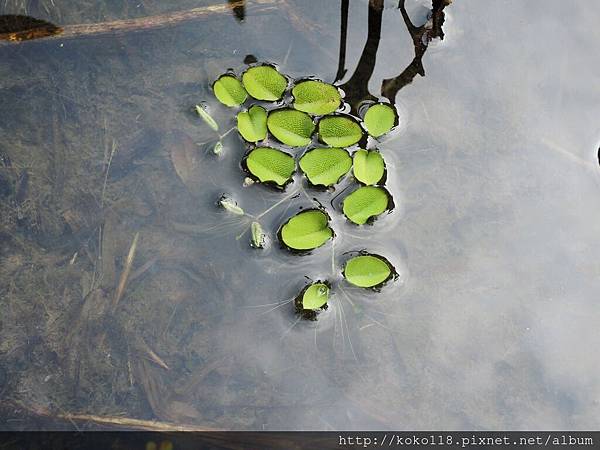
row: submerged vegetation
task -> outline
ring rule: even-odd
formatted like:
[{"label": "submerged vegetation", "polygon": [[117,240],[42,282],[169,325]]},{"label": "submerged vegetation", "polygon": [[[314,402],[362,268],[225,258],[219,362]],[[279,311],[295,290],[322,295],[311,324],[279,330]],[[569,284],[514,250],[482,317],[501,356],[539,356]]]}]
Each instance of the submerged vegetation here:
[{"label": "submerged vegetation", "polygon": [[[244,254],[211,254],[228,250],[219,239],[207,246],[198,236],[214,238],[223,230],[244,229],[250,253],[264,256],[267,274],[273,250],[298,263],[292,300],[282,276],[281,287],[299,318],[314,320],[322,312],[342,315],[341,294],[379,289],[396,275],[391,264],[379,254],[357,253],[377,260],[358,264],[342,250],[346,231],[358,229],[376,243],[378,236],[369,225],[392,207],[358,225],[345,215],[353,192],[365,185],[384,189],[393,167],[384,149],[378,150],[390,122],[373,123],[368,106],[383,105],[397,118],[392,95],[369,99],[338,78],[332,83],[310,78],[291,79],[274,66],[247,58],[248,70],[224,71],[239,64],[226,50],[238,47],[237,38],[221,32],[219,19],[172,33],[129,33],[231,14],[229,5],[207,5],[187,11],[152,10],[163,4],[135,8],[134,17],[104,16],[102,10],[92,17],[56,2],[55,26],[18,16],[5,16],[0,41],[7,56],[4,67],[4,144],[0,150],[1,250],[2,297],[7,303],[0,321],[0,392],[3,408],[70,423],[172,429],[183,424],[232,427],[254,427],[268,409],[290,406],[270,384],[260,385],[264,375],[229,353],[223,335],[239,337],[230,320],[246,320],[237,308],[236,296],[253,288],[247,281],[256,275]],[[243,168],[244,186],[263,191],[252,205],[231,184],[221,191],[218,175],[210,170],[230,160],[229,137],[235,139],[237,131],[246,150],[234,156]],[[262,12],[266,29],[287,15],[288,2],[263,1],[247,5],[246,13]],[[182,105],[192,106],[200,80],[209,80],[223,109],[210,100],[182,114]],[[299,8],[289,22],[297,35],[319,44],[319,29],[307,29]],[[319,273],[307,282],[301,279],[312,254],[330,256],[332,262],[315,268]],[[252,402],[252,415],[243,402],[228,403],[210,392],[224,392]],[[305,195],[312,206],[293,211],[292,200]],[[213,223],[203,223],[207,206],[218,206]],[[363,80],[369,66],[362,57],[357,72]],[[265,55],[287,66],[283,53]],[[19,2],[33,6],[32,16],[43,2]],[[318,204],[312,193],[332,199]],[[266,203],[264,212],[254,213],[257,203]],[[368,2],[369,15],[379,1]],[[233,6],[238,17],[243,0]],[[207,48],[206,40],[224,45]],[[47,36],[32,44],[22,41]],[[103,39],[78,39],[105,35]]]}]

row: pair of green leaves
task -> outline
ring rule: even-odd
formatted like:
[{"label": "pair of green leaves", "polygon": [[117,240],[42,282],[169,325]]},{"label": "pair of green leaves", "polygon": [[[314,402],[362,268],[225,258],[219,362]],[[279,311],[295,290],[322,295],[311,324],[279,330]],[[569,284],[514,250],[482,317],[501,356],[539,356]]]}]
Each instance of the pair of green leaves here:
[{"label": "pair of green leaves", "polygon": [[308,114],[304,112],[291,109],[285,109],[274,111],[268,114],[264,108],[254,105],[247,111],[238,112],[237,119],[238,131],[246,141],[255,143],[265,139],[267,136],[267,129],[281,142],[293,147],[301,147],[310,144],[315,127],[314,123]]},{"label": "pair of green leaves", "polygon": [[[267,122],[268,129],[280,142],[293,147],[302,147],[310,145],[315,128],[313,120],[306,112],[288,108],[279,110],[270,113]],[[363,132],[360,126],[355,120],[345,116],[326,116],[320,119],[318,126],[318,135],[320,140],[327,145],[334,147],[346,147],[351,146],[359,142],[363,136]]]},{"label": "pair of green leaves", "polygon": [[[281,240],[288,248],[298,251],[305,251],[315,249],[321,246],[334,236],[333,231],[329,225],[329,218],[324,212],[315,209],[302,212],[292,217],[281,227],[279,235]],[[357,224],[364,224],[370,219],[381,214],[390,208],[389,194],[383,187],[363,186],[356,190],[344,199],[343,206],[344,213],[348,219]]]},{"label": "pair of green leaves", "polygon": [[267,129],[280,141],[293,147],[299,147],[309,145],[315,126],[309,115],[304,112],[291,109],[285,109],[271,112],[268,116],[264,108],[254,105],[247,111],[239,112],[237,116],[238,131],[246,141],[255,143],[265,139],[267,136]]},{"label": "pair of green leaves", "polygon": [[345,149],[335,148],[316,148],[305,153],[300,159],[299,163],[300,167],[312,185],[328,187],[337,183],[350,169],[354,164],[354,176],[360,182],[366,185],[374,185],[378,183],[382,180],[385,173],[385,164],[379,152],[375,151],[357,150],[351,158]]},{"label": "pair of green leaves", "polygon": [[343,148],[316,148],[305,153],[299,161],[300,167],[306,175],[312,185],[328,187],[338,183],[341,178],[354,166],[353,171],[356,179],[365,185],[374,185],[379,183],[383,178],[385,174],[385,164],[380,152],[360,149],[356,151],[352,158]]},{"label": "pair of green leaves", "polygon": [[231,107],[235,107],[244,103],[249,95],[258,100],[273,101],[278,100],[283,96],[288,84],[288,80],[273,67],[268,65],[263,65],[250,68],[243,73],[241,83],[236,77],[231,74],[225,74],[218,78],[213,85],[213,90],[218,100],[227,106]]},{"label": "pair of green leaves", "polygon": [[380,182],[383,178],[385,174],[385,163],[380,153],[376,151],[370,151],[361,149],[356,151],[352,158],[344,148],[316,148],[305,153],[301,158],[299,162],[300,167],[312,185],[329,187],[335,184],[354,166],[354,176],[360,182],[366,185],[374,185]]},{"label": "pair of green leaves", "polygon": [[[389,261],[380,255],[370,254],[362,254],[349,259],[346,263],[343,270],[343,275],[348,282],[353,285],[362,288],[376,288],[382,285],[394,276],[395,272]],[[308,285],[303,289],[295,301],[297,311],[302,314],[306,318],[314,320],[318,311],[326,308],[326,306],[329,300],[330,288],[328,284],[319,281]]]}]

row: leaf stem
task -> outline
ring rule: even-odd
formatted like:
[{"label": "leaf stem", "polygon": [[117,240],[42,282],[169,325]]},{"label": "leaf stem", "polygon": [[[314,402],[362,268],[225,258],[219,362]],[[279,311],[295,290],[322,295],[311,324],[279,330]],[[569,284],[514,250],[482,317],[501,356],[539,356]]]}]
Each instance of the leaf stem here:
[{"label": "leaf stem", "polygon": [[237,128],[235,127],[233,127],[231,128],[223,134],[219,134],[220,140],[221,140],[234,130]]},{"label": "leaf stem", "polygon": [[298,191],[294,191],[271,206],[261,213],[255,217],[252,217],[257,220],[264,216],[265,215],[285,201],[289,199],[298,194]]}]

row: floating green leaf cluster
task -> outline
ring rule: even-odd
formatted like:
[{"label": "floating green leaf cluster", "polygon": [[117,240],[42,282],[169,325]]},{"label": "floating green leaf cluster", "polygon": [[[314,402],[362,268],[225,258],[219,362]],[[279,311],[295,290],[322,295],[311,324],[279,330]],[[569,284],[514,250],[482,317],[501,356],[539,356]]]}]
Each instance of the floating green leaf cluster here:
[{"label": "floating green leaf cluster", "polygon": [[[382,154],[371,146],[398,125],[398,117],[394,107],[385,103],[372,103],[362,108],[363,118],[344,112],[350,110],[344,103],[342,93],[336,86],[316,79],[301,79],[296,82],[278,71],[275,66],[267,64],[255,64],[245,70],[239,79],[232,73],[225,73],[212,84],[215,96],[224,106],[240,108],[237,114],[237,131],[249,148],[242,162],[242,166],[251,178],[247,178],[246,186],[256,182],[268,184],[282,189],[291,182],[298,165],[309,186],[334,189],[351,171],[356,186],[352,189],[344,189],[340,208],[347,220],[359,226],[373,221],[379,216],[393,208],[392,196],[384,186],[386,179],[386,165]],[[288,218],[279,228],[278,237],[283,247],[293,252],[306,253],[323,246],[335,237],[329,215],[321,205],[319,208],[304,210]],[[377,288],[395,275],[392,265],[382,256],[364,253],[347,260],[342,273],[349,284],[364,288]],[[318,281],[305,286],[295,301],[297,311],[305,318],[314,319],[319,311],[326,309],[330,296],[330,283]],[[249,216],[234,200],[224,197],[218,202],[225,209],[234,214],[251,217],[251,246],[263,249],[267,236],[258,220],[263,215]],[[197,106],[198,115],[218,134],[218,125],[202,106]],[[219,140],[220,147],[213,152],[221,153],[223,146]]]}]

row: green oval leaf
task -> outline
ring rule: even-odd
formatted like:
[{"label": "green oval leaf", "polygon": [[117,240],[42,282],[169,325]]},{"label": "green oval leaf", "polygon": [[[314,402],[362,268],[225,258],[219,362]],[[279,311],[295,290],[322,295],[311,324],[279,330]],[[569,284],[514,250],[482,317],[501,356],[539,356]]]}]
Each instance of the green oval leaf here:
[{"label": "green oval leaf", "polygon": [[383,283],[391,277],[393,273],[392,267],[384,258],[377,255],[363,255],[354,257],[347,261],[343,272],[344,276],[348,282],[356,286],[366,288],[374,287]]},{"label": "green oval leaf", "polygon": [[347,147],[355,144],[360,141],[363,135],[363,132],[359,124],[351,118],[342,116],[329,116],[322,118],[319,122],[319,128],[318,132],[321,140],[328,145],[335,147]]},{"label": "green oval leaf", "polygon": [[338,182],[342,176],[346,174],[352,166],[352,159],[346,150],[339,148],[316,148],[304,154],[299,162],[300,167],[307,177],[310,182],[314,185],[330,186]]},{"label": "green oval leaf", "polygon": [[379,137],[387,133],[396,125],[397,117],[395,109],[389,105],[378,103],[369,107],[364,116],[364,124],[369,134],[374,137]]},{"label": "green oval leaf", "polygon": [[257,142],[265,139],[267,134],[267,114],[265,109],[256,105],[251,107],[248,111],[239,112],[237,116],[237,124],[240,135],[248,142]]},{"label": "green oval leaf", "polygon": [[248,93],[254,98],[260,100],[272,101],[279,100],[283,95],[288,83],[285,77],[278,72],[274,67],[266,65],[250,67],[242,76],[242,82]]},{"label": "green oval leaf", "polygon": [[243,209],[239,207],[236,201],[224,194],[219,200],[219,205],[226,210],[236,215],[244,215],[245,213]]},{"label": "green oval leaf", "polygon": [[311,141],[311,137],[314,131],[315,126],[309,115],[303,112],[290,109],[284,109],[276,111],[270,112],[268,116],[267,123],[269,131],[280,141],[285,144],[296,147],[307,146]]},{"label": "green oval leaf", "polygon": [[389,208],[389,195],[384,188],[372,186],[364,186],[357,189],[345,198],[343,202],[343,212],[349,220],[359,225],[366,223],[369,219],[382,213]]},{"label": "green oval leaf", "polygon": [[279,150],[267,147],[258,147],[251,151],[246,158],[245,163],[250,173],[263,182],[272,182],[279,186],[284,186],[290,180],[292,175],[295,170],[295,162],[292,156]]},{"label": "green oval leaf", "polygon": [[306,288],[302,296],[301,302],[302,309],[307,310],[314,310],[319,309],[326,305],[328,301],[329,297],[329,288],[326,284],[322,283],[314,283]]},{"label": "green oval leaf", "polygon": [[245,102],[247,97],[247,93],[242,84],[238,79],[230,75],[224,75],[217,79],[213,85],[213,91],[216,97],[219,101],[227,106],[232,107],[238,106]]},{"label": "green oval leaf", "polygon": [[219,127],[217,123],[213,118],[205,109],[202,105],[196,105],[196,110],[198,114],[202,119],[209,127],[215,131],[218,131]]},{"label": "green oval leaf", "polygon": [[264,248],[266,239],[266,236],[259,222],[254,221],[251,225],[251,246],[254,248]]},{"label": "green oval leaf", "polygon": [[283,225],[280,232],[280,237],[283,243],[288,247],[295,250],[311,250],[319,247],[333,237],[333,230],[329,227],[327,214],[319,210],[306,210],[294,216]]},{"label": "green oval leaf", "polygon": [[294,107],[299,110],[312,114],[319,115],[329,114],[335,111],[339,108],[341,101],[341,96],[338,90],[335,86],[319,81],[310,80],[298,83],[292,90],[292,94],[294,97]]},{"label": "green oval leaf", "polygon": [[369,151],[361,149],[355,152],[353,156],[353,172],[356,179],[360,182],[366,185],[373,185],[378,183],[383,178],[385,171],[385,163],[380,153],[376,151]]}]

